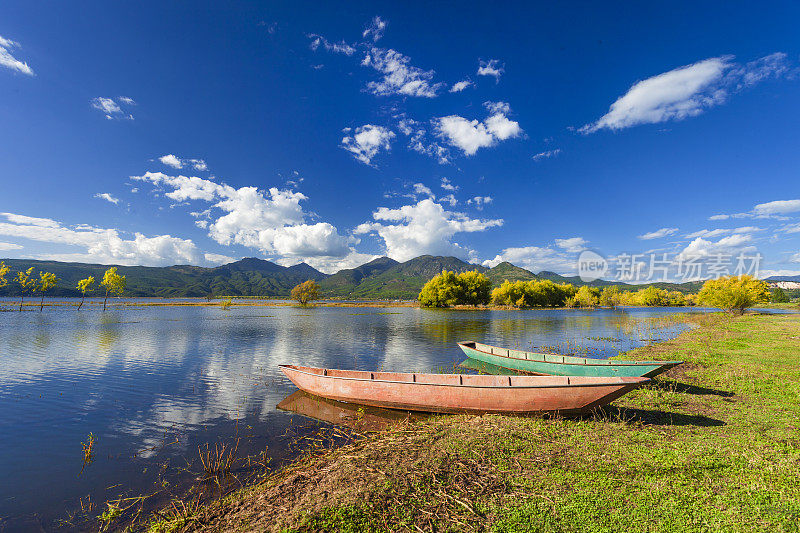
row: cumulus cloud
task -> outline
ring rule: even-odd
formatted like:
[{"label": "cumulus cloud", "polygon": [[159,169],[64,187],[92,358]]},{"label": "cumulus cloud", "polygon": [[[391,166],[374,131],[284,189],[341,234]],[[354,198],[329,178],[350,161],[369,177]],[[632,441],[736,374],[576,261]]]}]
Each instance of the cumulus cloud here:
[{"label": "cumulus cloud", "polygon": [[96,198],[104,200],[116,205],[119,204],[120,200],[109,193],[97,193],[93,196]]},{"label": "cumulus cloud", "polygon": [[753,85],[768,78],[783,76],[788,70],[785,53],[777,53],[743,65],[735,64],[733,56],[723,56],[710,58],[660,74],[636,83],[625,94],[612,104],[608,112],[597,121],[582,127],[579,132],[590,133],[603,129],[618,130],[642,124],[657,123],[697,116],[709,108],[724,102],[731,93]]},{"label": "cumulus cloud", "polygon": [[533,160],[538,162],[538,161],[554,157],[560,154],[562,150],[560,149],[552,149],[554,150],[549,150],[538,153],[531,157]]},{"label": "cumulus cloud", "polygon": [[134,104],[133,100],[127,97],[118,97],[117,99],[105,97],[95,97],[90,102],[92,107],[97,110],[103,113],[107,120],[133,120],[133,115],[123,109]]},{"label": "cumulus cloud", "polygon": [[370,67],[383,74],[383,79],[377,82],[373,81],[367,84],[367,90],[378,96],[399,95],[431,98],[437,96],[438,91],[443,87],[444,83],[433,83],[433,78],[436,73],[432,70],[423,70],[410,64],[410,58],[395,50],[377,48],[373,47],[365,56],[361,63],[364,66]]},{"label": "cumulus cloud", "polygon": [[205,161],[201,159],[186,159],[180,158],[172,154],[168,154],[157,158],[161,163],[175,169],[181,169],[185,166],[190,166],[199,171],[207,171],[208,167]]},{"label": "cumulus cloud", "polygon": [[652,232],[646,233],[637,237],[640,239],[643,240],[649,240],[666,237],[671,235],[677,232],[679,228],[667,228],[665,227]]},{"label": "cumulus cloud", "polygon": [[354,253],[350,245],[358,242],[352,237],[340,235],[335,227],[325,222],[307,223],[308,215],[299,203],[307,199],[302,193],[273,187],[265,191],[252,187],[235,188],[225,184],[193,176],[171,176],[161,173],[148,172],[141,176],[131,176],[133,180],[148,182],[163,189],[171,189],[163,195],[176,202],[201,201],[212,203],[210,209],[192,213],[198,220],[197,225],[207,230],[212,239],[222,245],[241,245],[258,250],[266,254],[280,256],[279,260],[291,264],[304,260],[312,264],[333,264],[337,259],[343,260]]},{"label": "cumulus cloud", "polygon": [[743,252],[754,251],[753,247],[748,245],[752,240],[752,236],[745,234],[734,234],[723,238],[715,242],[699,237],[690,242],[678,255],[677,259],[701,258],[719,255],[730,255]]},{"label": "cumulus cloud", "polygon": [[375,16],[366,27],[361,36],[365,39],[372,39],[373,42],[376,42],[382,38],[388,23],[379,16]]},{"label": "cumulus cloud", "polygon": [[507,116],[510,112],[510,106],[503,102],[485,102],[485,106],[491,115],[482,122],[467,119],[457,115],[453,115],[434,119],[434,124],[438,136],[451,145],[462,150],[468,156],[474,155],[478,149],[494,146],[497,142],[520,136],[523,132],[518,122],[510,120]]},{"label": "cumulus cloud", "polygon": [[458,233],[479,232],[502,225],[503,221],[499,219],[491,220],[473,219],[464,214],[447,210],[441,205],[429,197],[411,205],[406,205],[396,209],[381,207],[373,213],[374,222],[367,222],[360,225],[354,230],[355,234],[365,234],[376,233],[384,242],[387,255],[399,261],[404,261],[423,254],[467,256],[470,250],[451,240]]},{"label": "cumulus cloud", "polygon": [[94,262],[108,264],[161,266],[176,264],[218,264],[223,256],[203,254],[190,239],[183,239],[166,235],[160,235],[149,237],[137,232],[133,234],[133,238],[126,238],[117,230],[84,225],[66,226],[52,219],[30,217],[11,213],[0,213],[7,221],[0,223],[0,234],[42,242],[82,248],[81,252],[51,253],[46,257],[58,260]]},{"label": "cumulus cloud", "polygon": [[22,48],[18,42],[0,36],[0,66],[2,66],[17,72],[30,76],[34,76],[34,73],[28,64],[17,59],[12,55],[11,50]]},{"label": "cumulus cloud", "polygon": [[567,252],[572,253],[577,253],[583,251],[588,243],[589,242],[581,237],[571,237],[573,238],[559,239],[555,239],[555,242],[558,247],[563,249]]},{"label": "cumulus cloud", "polygon": [[473,84],[469,79],[465,79],[455,83],[450,89],[449,92],[454,93],[461,92]]},{"label": "cumulus cloud", "polygon": [[545,270],[561,273],[575,274],[576,259],[563,250],[556,250],[548,247],[528,246],[506,248],[494,258],[483,262],[482,265],[491,268],[505,261],[521,267],[535,273]]},{"label": "cumulus cloud", "polygon": [[[391,147],[391,141],[397,135],[386,127],[369,124],[357,128],[353,134],[343,137],[341,147],[353,154],[356,159],[370,166],[371,162],[381,149],[388,151]],[[350,132],[349,128],[344,132]]]},{"label": "cumulus cloud", "polygon": [[476,73],[480,76],[490,76],[495,78],[496,82],[499,82],[499,79],[504,72],[504,66],[498,59],[492,59],[487,61],[481,60],[479,62],[479,67]]}]

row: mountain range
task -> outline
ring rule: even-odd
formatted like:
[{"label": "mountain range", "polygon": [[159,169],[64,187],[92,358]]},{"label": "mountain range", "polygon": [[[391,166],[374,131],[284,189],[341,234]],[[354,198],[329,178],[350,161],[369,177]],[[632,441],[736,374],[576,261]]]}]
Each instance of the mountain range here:
[{"label": "mountain range", "polygon": [[[422,255],[402,263],[382,256],[356,268],[342,270],[332,275],[325,274],[304,263],[286,267],[262,259],[248,258],[213,268],[184,265],[163,267],[117,266],[119,274],[126,276],[127,284],[125,295],[136,297],[188,297],[249,296],[273,298],[287,298],[295,285],[310,279],[318,282],[323,296],[329,298],[368,299],[415,299],[424,283],[443,270],[459,272],[474,270],[485,273],[495,287],[505,281],[547,279],[560,283],[586,284],[577,277],[566,277],[546,270],[536,274],[507,262],[503,262],[492,268],[468,263],[454,257]],[[99,282],[109,265],[18,259],[5,259],[5,264],[11,268],[8,287],[0,288],[0,296],[19,296],[19,289],[12,279],[18,271],[33,267],[38,271],[53,272],[59,279],[58,285],[47,294],[53,296],[80,296],[76,288],[78,281],[91,275]],[[654,282],[655,286],[686,292],[696,292],[700,283],[671,284]],[[594,286],[618,285],[622,288],[640,289],[643,285],[630,285],[599,280],[587,284]]]}]

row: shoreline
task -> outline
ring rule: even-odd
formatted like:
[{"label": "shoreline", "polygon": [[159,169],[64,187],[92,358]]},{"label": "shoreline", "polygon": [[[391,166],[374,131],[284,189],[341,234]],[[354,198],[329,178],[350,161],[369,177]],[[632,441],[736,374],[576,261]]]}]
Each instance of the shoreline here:
[{"label": "shoreline", "polygon": [[621,358],[682,359],[686,362],[592,416],[578,418],[453,415],[403,423],[332,450],[302,456],[280,470],[221,499],[198,507],[170,507],[144,525],[149,531],[306,530],[419,529],[524,530],[526,524],[538,523],[543,531],[611,529],[629,531],[713,530],[746,531],[796,526],[800,516],[800,488],[795,481],[800,473],[800,441],[796,437],[800,415],[800,371],[795,364],[800,356],[800,319],[792,315],[746,315],[741,318],[712,314],[694,317],[696,325],[676,338],[621,354]]}]

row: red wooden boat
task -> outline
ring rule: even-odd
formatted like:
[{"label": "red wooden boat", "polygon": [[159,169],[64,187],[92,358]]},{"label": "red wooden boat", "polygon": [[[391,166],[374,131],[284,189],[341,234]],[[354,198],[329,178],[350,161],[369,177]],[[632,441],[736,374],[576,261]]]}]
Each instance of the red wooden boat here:
[{"label": "red wooden boat", "polygon": [[417,411],[451,413],[469,412],[476,413],[495,412],[504,413],[559,412],[565,414],[583,413],[604,405],[646,382],[650,378],[638,377],[514,376],[377,372],[317,368],[291,365],[280,365],[281,369],[298,388],[312,394],[331,399],[379,407]]}]

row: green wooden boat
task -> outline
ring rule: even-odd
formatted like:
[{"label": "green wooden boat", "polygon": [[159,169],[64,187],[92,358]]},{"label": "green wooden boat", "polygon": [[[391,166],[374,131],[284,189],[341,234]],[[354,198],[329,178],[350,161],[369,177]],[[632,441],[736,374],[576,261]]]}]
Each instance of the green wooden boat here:
[{"label": "green wooden boat", "polygon": [[531,352],[501,348],[470,341],[457,343],[469,358],[492,365],[535,374],[548,375],[604,377],[654,377],[682,363],[682,361],[625,361],[596,359]]}]

